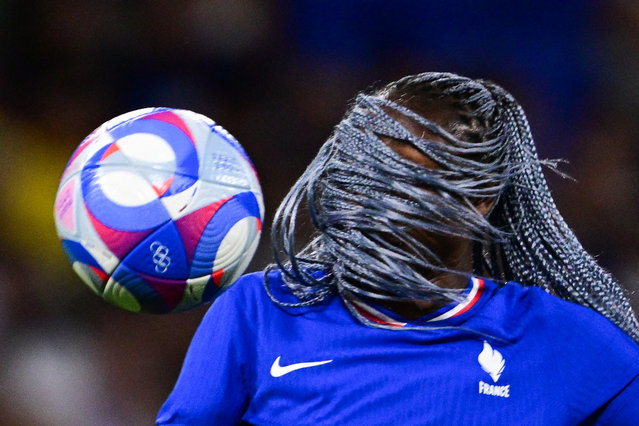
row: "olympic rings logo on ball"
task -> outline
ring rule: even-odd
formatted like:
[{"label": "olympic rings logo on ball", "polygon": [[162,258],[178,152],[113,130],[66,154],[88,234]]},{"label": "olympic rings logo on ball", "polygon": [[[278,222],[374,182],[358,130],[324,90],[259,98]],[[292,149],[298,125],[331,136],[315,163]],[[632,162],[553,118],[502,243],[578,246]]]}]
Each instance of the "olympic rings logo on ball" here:
[{"label": "olympic rings logo on ball", "polygon": [[164,245],[158,241],[154,241],[149,247],[151,252],[153,252],[152,260],[155,265],[155,271],[161,274],[165,273],[168,269],[171,263],[171,259],[169,256],[169,248]]}]

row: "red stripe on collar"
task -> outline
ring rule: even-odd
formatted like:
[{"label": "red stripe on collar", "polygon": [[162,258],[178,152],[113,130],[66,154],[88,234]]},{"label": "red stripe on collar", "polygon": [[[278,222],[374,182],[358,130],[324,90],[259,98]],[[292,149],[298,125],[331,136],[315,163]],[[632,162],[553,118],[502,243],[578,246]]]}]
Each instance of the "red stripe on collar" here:
[{"label": "red stripe on collar", "polygon": [[429,320],[430,321],[438,321],[461,315],[471,309],[477,302],[481,298],[485,285],[484,281],[482,279],[471,277],[472,286],[468,294],[464,300],[449,310],[436,317]]}]

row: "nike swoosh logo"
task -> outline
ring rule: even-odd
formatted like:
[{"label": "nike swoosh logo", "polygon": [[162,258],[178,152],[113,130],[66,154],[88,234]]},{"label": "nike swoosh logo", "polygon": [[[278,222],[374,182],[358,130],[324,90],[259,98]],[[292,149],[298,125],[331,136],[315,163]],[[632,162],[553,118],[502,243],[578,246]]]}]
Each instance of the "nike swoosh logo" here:
[{"label": "nike swoosh logo", "polygon": [[272,377],[280,377],[291,372],[301,369],[317,366],[329,363],[333,361],[332,359],[330,360],[296,363],[285,366],[281,366],[280,363],[281,356],[278,356],[271,366],[270,373]]}]

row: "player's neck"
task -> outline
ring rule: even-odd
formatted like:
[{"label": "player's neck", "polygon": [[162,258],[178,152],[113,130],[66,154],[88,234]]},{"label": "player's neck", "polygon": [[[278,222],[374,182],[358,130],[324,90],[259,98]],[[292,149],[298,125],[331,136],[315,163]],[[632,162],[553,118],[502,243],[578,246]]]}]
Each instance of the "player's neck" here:
[{"label": "player's neck", "polygon": [[[411,300],[407,301],[388,301],[383,304],[386,308],[408,320],[414,320],[433,312],[441,308],[451,302],[438,300]],[[465,289],[468,285],[468,276],[460,273],[444,272],[438,271],[431,274],[426,274],[429,281],[442,288],[451,289]],[[470,246],[466,253],[458,258],[457,262],[450,266],[451,270],[467,273],[472,273],[472,258]]]},{"label": "player's neck", "polygon": [[[410,300],[408,301],[388,301],[383,303],[383,306],[395,313],[408,320],[414,320],[433,312],[441,308],[451,302],[443,301]],[[457,288],[462,289],[467,287],[468,283],[468,278],[462,275],[447,273],[450,277],[445,277],[445,280],[439,282],[435,279],[430,280],[441,287],[449,286],[445,288]],[[444,285],[439,284],[444,282]],[[444,279],[443,275],[441,278]]]}]

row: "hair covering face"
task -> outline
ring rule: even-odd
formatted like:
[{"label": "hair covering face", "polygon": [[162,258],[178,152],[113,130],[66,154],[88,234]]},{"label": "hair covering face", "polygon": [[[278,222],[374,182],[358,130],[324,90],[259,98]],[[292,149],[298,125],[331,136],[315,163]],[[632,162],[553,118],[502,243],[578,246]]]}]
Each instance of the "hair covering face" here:
[{"label": "hair covering face", "polygon": [[[451,301],[459,298],[460,290],[441,288],[425,277],[424,271],[468,273],[451,269],[428,244],[415,236],[415,229],[445,238],[463,238],[474,242],[474,274],[541,287],[564,299],[590,307],[607,317],[635,339],[639,341],[639,325],[621,286],[583,248],[565,222],[552,199],[523,109],[509,93],[495,84],[447,73],[424,73],[395,81],[373,95],[360,94],[349,111],[278,208],[272,226],[272,241],[277,267],[282,270],[286,284],[300,301],[301,306],[314,304],[337,292],[347,302],[355,297],[391,300]],[[421,104],[446,104],[458,110],[460,122],[441,125],[415,112]],[[406,143],[438,164],[438,168],[427,168],[403,158],[387,144],[388,139]],[[296,241],[297,220],[307,214],[316,232],[301,244]],[[486,218],[476,209],[477,199],[495,199],[493,211]],[[479,137],[466,138],[462,121],[479,124]],[[380,326],[370,322],[352,309],[354,315],[367,325]],[[427,130],[416,135],[415,126]]]}]

